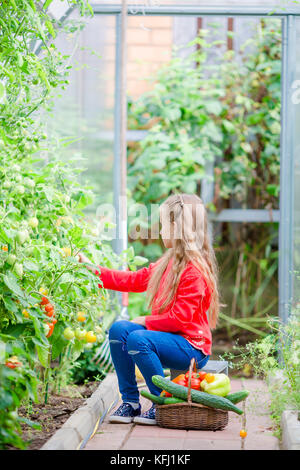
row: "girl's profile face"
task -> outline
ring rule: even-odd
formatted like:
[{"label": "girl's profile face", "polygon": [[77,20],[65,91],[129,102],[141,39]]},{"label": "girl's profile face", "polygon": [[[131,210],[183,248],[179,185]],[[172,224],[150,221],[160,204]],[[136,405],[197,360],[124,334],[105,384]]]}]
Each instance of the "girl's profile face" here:
[{"label": "girl's profile face", "polygon": [[161,227],[160,234],[162,238],[164,244],[166,248],[172,248],[173,244],[172,239],[173,241],[174,227],[174,223],[170,222],[169,217],[166,217],[163,210],[160,210],[160,219]]}]

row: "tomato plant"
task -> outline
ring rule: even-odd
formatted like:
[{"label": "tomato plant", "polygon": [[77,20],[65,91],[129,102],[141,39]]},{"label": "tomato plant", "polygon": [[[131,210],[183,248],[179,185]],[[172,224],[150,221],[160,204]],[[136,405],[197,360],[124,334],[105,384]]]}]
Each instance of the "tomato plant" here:
[{"label": "tomato plant", "polygon": [[[131,249],[125,250],[120,256],[115,254],[109,244],[102,241],[101,234],[95,231],[94,223],[86,218],[84,211],[93,201],[93,192],[79,182],[79,171],[71,160],[68,164],[60,160],[60,147],[55,136],[47,135],[41,115],[49,110],[57,89],[64,89],[69,72],[67,65],[68,57],[61,54],[53,40],[61,25],[48,15],[45,1],[38,5],[35,0],[0,1],[1,32],[0,37],[0,287],[0,345],[4,344],[5,360],[1,361],[0,447],[8,443],[22,447],[22,442],[13,430],[13,423],[19,423],[17,413],[13,421],[5,420],[8,413],[17,411],[22,399],[43,399],[46,403],[49,394],[68,378],[68,371],[85,349],[101,343],[105,337],[105,330],[116,314],[117,302],[104,290],[99,291],[99,279],[79,262],[78,253],[83,249],[95,265],[100,264],[117,269],[128,261],[131,269],[139,263]],[[79,7],[82,16],[91,11],[87,0],[72,0],[72,6]],[[81,21],[64,22],[64,32],[73,32],[82,28]],[[41,44],[41,54],[32,53],[33,42]],[[84,321],[85,330],[76,329]],[[52,369],[52,361],[58,361],[59,365]]]},{"label": "tomato plant", "polygon": [[[67,62],[68,57],[61,54],[53,40],[61,24],[49,16],[47,10],[47,1],[38,6],[36,0],[15,0],[0,2],[1,33],[0,38],[0,282],[0,345],[6,356],[0,360],[0,449],[10,444],[23,448],[24,444],[18,434],[21,422],[16,411],[23,399],[46,399],[62,373],[66,375],[65,364],[73,364],[84,349],[85,340],[66,340],[63,335],[64,330],[75,328],[73,312],[87,310],[86,322],[87,330],[91,331],[103,321],[107,311],[108,295],[99,296],[98,279],[78,262],[77,253],[84,248],[94,263],[119,267],[119,258],[112,251],[109,245],[103,246],[98,235],[92,233],[95,227],[84,218],[84,210],[93,200],[93,193],[79,183],[77,170],[59,160],[59,148],[54,137],[47,136],[43,124],[42,113],[51,108],[51,102],[54,97],[54,89],[64,88],[68,74]],[[91,11],[88,0],[72,0],[72,6],[79,8],[82,16]],[[82,28],[81,20],[77,21],[64,22],[64,30],[73,32]],[[41,54],[34,54],[32,43],[41,43]],[[51,361],[59,358],[59,367],[51,370]],[[100,311],[105,313],[103,317],[99,318]]]}]

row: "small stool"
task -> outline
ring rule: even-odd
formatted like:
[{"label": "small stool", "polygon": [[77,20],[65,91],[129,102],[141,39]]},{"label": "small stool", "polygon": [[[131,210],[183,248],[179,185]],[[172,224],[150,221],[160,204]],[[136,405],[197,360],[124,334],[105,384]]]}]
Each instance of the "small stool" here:
[{"label": "small stool", "polygon": [[[228,376],[228,362],[226,361],[208,360],[208,361],[205,366],[201,369],[201,371],[213,373],[224,373]],[[187,372],[189,369],[183,370],[185,371],[181,370],[170,369],[170,379],[172,380],[179,375]]]}]

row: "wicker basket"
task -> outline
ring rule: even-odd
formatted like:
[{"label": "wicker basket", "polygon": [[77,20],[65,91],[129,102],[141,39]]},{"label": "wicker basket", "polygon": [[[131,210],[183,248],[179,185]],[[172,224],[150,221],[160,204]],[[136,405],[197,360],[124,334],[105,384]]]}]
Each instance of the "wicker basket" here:
[{"label": "wicker basket", "polygon": [[165,405],[156,405],[156,422],[158,426],[167,428],[186,429],[210,430],[215,431],[224,429],[228,423],[228,411],[211,408],[191,401],[191,373],[193,369],[196,370],[194,358],[192,359],[190,365],[189,373],[188,392],[187,402]]}]

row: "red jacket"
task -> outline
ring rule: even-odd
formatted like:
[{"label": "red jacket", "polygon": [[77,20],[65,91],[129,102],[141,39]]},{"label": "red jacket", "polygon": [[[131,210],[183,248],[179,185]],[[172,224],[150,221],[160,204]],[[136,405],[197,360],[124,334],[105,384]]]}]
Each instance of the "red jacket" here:
[{"label": "red jacket", "polygon": [[[175,333],[180,335],[187,339],[196,349],[200,349],[205,355],[211,355],[211,351],[212,337],[206,313],[209,307],[211,298],[210,292],[204,277],[190,261],[182,274],[180,280],[173,302],[160,314],[158,314],[158,306],[155,305],[150,316],[146,316],[145,322],[147,330],[151,330]],[[101,274],[97,271],[96,272],[103,284],[104,288],[125,292],[142,292],[146,290],[153,269],[159,261],[151,264],[147,267],[134,271],[119,271],[99,266]],[[172,259],[168,265],[163,275],[160,285],[161,286],[172,265]],[[162,289],[160,286],[158,295]],[[100,289],[103,286],[99,284]]]}]

